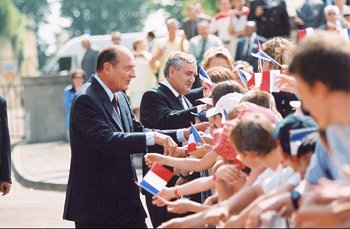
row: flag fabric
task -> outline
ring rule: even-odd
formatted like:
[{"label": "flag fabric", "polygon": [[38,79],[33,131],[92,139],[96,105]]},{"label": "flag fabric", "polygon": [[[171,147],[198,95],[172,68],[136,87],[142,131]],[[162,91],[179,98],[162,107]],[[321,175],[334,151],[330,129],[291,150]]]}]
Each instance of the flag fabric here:
[{"label": "flag fabric", "polygon": [[248,90],[249,90],[255,87],[256,83],[255,81],[255,77],[256,73],[253,73],[250,78],[247,82],[247,86]]},{"label": "flag fabric", "polygon": [[[258,68],[260,72],[261,72],[263,68],[262,69],[263,65],[263,60],[259,58],[258,61]],[[258,50],[259,52],[264,50],[263,49],[263,48],[259,40],[257,38],[258,46]]]},{"label": "flag fabric", "polygon": [[314,29],[310,27],[302,30],[298,30],[298,35],[299,41],[300,41],[305,38],[312,36],[314,33]]},{"label": "flag fabric", "polygon": [[226,109],[223,109],[221,122],[222,124],[226,123],[226,122],[228,119],[228,113]]},{"label": "flag fabric", "polygon": [[297,156],[297,153],[298,149],[302,142],[304,138],[313,133],[317,131],[317,128],[313,127],[308,127],[310,128],[302,128],[300,129],[290,130],[289,135],[290,143],[291,155],[293,156]]},{"label": "flag fabric", "polygon": [[261,84],[260,86],[260,90],[268,92],[279,92],[278,88],[275,85],[275,76],[279,75],[280,74],[280,70],[272,70],[268,71],[263,71],[262,76]]},{"label": "flag fabric", "polygon": [[201,67],[203,66],[200,66],[199,71],[199,77],[203,82],[207,83],[207,84],[212,86],[213,84],[210,78],[207,74],[206,71]]},{"label": "flag fabric", "polygon": [[350,29],[341,29],[339,32],[340,36],[348,40],[350,39]]},{"label": "flag fabric", "polygon": [[247,85],[248,78],[249,80],[250,78],[250,74],[247,72],[241,69],[237,68],[235,68],[234,71],[236,71],[241,80],[243,85],[244,85],[245,89],[248,90]]},{"label": "flag fabric", "polygon": [[197,144],[202,141],[202,139],[199,134],[195,127],[192,125],[191,124],[189,139],[188,138],[187,152],[192,152],[196,150],[197,148]]},{"label": "flag fabric", "polygon": [[163,166],[157,163],[154,163],[151,168],[144,177],[143,179],[138,185],[153,195],[157,195],[166,185],[171,178],[172,178],[173,174],[170,170],[167,169]]},{"label": "flag fabric", "polygon": [[260,50],[256,53],[251,53],[252,56],[258,58],[260,60],[264,60],[269,61],[282,67],[283,66],[274,59],[267,54],[261,50]]}]

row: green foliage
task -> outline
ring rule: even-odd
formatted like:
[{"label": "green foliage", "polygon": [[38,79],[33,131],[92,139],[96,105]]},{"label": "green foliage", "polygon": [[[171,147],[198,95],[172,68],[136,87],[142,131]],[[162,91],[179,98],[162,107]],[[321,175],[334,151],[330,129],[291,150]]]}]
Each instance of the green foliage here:
[{"label": "green foliage", "polygon": [[0,30],[0,34],[7,38],[12,39],[17,36],[18,27],[21,23],[22,19],[22,15],[21,15],[13,4],[12,0],[1,0],[0,3],[0,19],[1,23]]},{"label": "green foliage", "polygon": [[71,19],[72,23],[68,30],[73,36],[78,36],[88,31],[92,35],[109,33],[116,30],[123,32],[130,32],[139,31],[142,29],[144,20],[147,16],[144,6],[145,0],[133,0],[129,1],[121,0],[88,0],[82,1],[62,0],[62,6],[61,11],[63,17],[67,17]]},{"label": "green foliage", "polygon": [[37,30],[38,28],[39,23],[46,22],[47,22],[47,17],[50,13],[49,9],[48,0],[14,0],[14,3],[17,8],[24,14],[33,19],[36,25],[35,29]]},{"label": "green foliage", "polygon": [[200,2],[202,4],[203,12],[207,15],[211,16],[215,14],[218,10],[216,2],[216,0],[182,0],[164,1],[160,0],[154,1],[155,0],[148,2],[147,7],[148,11],[154,11],[160,9],[158,8],[163,8],[168,14],[169,12],[169,17],[173,17],[179,20],[180,21],[185,17],[187,16],[187,7],[196,2]]},{"label": "green foliage", "polygon": [[22,15],[15,6],[12,1],[13,0],[0,0],[0,19],[1,23],[0,30],[0,35],[11,40],[17,56],[17,60],[19,64],[23,58],[23,42],[24,30],[23,17]]}]

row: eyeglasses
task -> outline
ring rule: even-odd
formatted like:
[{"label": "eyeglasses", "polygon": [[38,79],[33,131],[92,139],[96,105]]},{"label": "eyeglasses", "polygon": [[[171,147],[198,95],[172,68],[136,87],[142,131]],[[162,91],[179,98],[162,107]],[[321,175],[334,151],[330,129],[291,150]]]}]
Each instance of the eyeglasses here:
[{"label": "eyeglasses", "polygon": [[336,13],[334,12],[331,12],[327,13],[327,15],[336,15]]},{"label": "eyeglasses", "polygon": [[75,76],[75,77],[72,78],[75,79],[83,79],[85,78],[81,76],[79,77]]}]

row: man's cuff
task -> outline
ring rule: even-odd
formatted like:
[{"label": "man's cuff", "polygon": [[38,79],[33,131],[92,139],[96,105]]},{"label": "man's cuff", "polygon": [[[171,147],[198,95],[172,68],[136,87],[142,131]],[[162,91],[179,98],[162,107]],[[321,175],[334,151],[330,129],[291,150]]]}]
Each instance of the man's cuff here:
[{"label": "man's cuff", "polygon": [[155,139],[154,132],[146,132],[146,144],[147,146],[151,146],[155,145]]},{"label": "man's cuff", "polygon": [[183,142],[187,141],[187,140],[184,135],[184,133],[185,129],[179,129],[176,131],[176,135],[178,142]]},{"label": "man's cuff", "polygon": [[197,113],[199,113],[205,110],[207,110],[207,105],[205,104],[200,104],[202,105],[198,105],[197,108]]}]

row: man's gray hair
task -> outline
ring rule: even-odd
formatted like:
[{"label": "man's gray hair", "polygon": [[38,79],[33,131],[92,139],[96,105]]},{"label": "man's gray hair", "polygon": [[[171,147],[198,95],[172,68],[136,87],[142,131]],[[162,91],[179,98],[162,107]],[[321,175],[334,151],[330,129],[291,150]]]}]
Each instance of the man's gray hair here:
[{"label": "man's gray hair", "polygon": [[193,55],[182,52],[176,51],[178,52],[173,52],[169,57],[165,65],[164,70],[164,75],[166,79],[169,75],[169,68],[172,66],[176,69],[178,70],[181,66],[183,62],[185,62],[189,64],[195,63],[196,65],[196,60],[194,56]]}]

